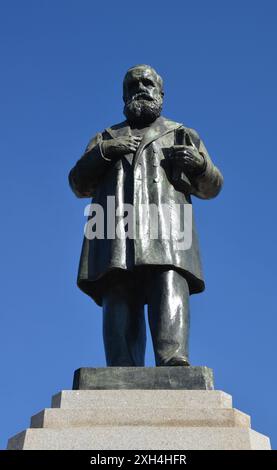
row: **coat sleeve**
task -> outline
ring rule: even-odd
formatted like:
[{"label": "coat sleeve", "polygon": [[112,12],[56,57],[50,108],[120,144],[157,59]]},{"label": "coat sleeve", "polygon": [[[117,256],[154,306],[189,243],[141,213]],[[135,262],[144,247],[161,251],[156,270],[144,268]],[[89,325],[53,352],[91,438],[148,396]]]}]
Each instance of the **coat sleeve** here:
[{"label": "coat sleeve", "polygon": [[84,155],[80,158],[76,164],[71,170],[69,174],[69,183],[72,190],[78,198],[94,197],[98,186],[99,182],[111,165],[112,160],[109,159],[104,156],[101,148],[101,144],[103,139],[101,133],[98,133],[89,143],[85,151]]},{"label": "coat sleeve", "polygon": [[195,130],[191,129],[189,131],[191,135],[193,141],[198,149],[199,152],[203,157],[205,161],[205,167],[204,171],[200,174],[196,176],[190,178],[191,185],[191,194],[199,198],[204,199],[209,199],[217,196],[222,188],[223,182],[223,177],[220,171],[213,163],[202,141]]}]

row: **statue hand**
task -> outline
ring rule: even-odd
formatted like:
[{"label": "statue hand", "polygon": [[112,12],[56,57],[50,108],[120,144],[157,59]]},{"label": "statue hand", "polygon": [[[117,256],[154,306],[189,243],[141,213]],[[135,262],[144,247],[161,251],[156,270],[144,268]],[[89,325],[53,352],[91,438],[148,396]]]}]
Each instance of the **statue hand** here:
[{"label": "statue hand", "polygon": [[174,145],[171,149],[172,152],[171,155],[173,165],[183,169],[189,173],[193,174],[200,173],[205,169],[205,161],[204,157],[200,154],[194,145]]},{"label": "statue hand", "polygon": [[139,137],[128,135],[130,136],[124,136],[115,138],[108,140],[102,141],[102,149],[104,156],[112,159],[127,154],[131,153],[135,153],[141,141],[141,137]]}]

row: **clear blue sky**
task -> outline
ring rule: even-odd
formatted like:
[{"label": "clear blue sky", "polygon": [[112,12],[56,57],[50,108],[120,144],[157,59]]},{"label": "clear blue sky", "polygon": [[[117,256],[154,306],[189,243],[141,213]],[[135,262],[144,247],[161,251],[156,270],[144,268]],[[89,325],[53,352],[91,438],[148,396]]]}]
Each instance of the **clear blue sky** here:
[{"label": "clear blue sky", "polygon": [[[226,185],[218,198],[210,201],[194,201],[207,287],[205,293],[192,298],[191,360],[194,365],[206,365],[214,369],[216,388],[233,394],[235,407],[251,415],[253,428],[271,437],[273,447],[277,448],[276,373],[277,290],[276,285],[276,181],[277,167],[275,143],[276,127],[276,25],[277,3],[273,0],[257,1],[173,0],[169,2],[141,0],[135,4],[129,1],[55,0],[1,0],[0,33],[1,73],[0,77],[1,149],[1,339],[1,385],[0,389],[1,425],[0,447],[4,449],[8,437],[28,427],[30,416],[50,404],[51,395],[62,389],[70,389],[74,369],[84,366],[105,366],[101,334],[101,311],[75,285],[85,219],[83,209],[88,200],[77,200],[68,187],[67,174],[94,133],[122,120],[122,78],[127,68],[137,63],[150,63],[163,76],[165,83],[165,116],[198,130],[215,162],[222,169]],[[149,344],[147,365],[153,365],[153,355]]]}]

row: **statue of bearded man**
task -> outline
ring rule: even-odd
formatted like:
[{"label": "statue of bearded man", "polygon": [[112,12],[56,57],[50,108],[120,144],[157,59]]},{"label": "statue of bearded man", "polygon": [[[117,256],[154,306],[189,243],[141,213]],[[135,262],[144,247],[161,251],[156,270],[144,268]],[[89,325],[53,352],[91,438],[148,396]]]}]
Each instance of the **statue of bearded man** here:
[{"label": "statue of bearded man", "polygon": [[[156,363],[157,366],[189,366],[188,342],[189,338],[189,295],[205,290],[201,267],[197,237],[193,220],[184,215],[190,213],[193,196],[203,199],[214,198],[219,192],[223,182],[222,174],[212,162],[203,143],[195,130],[161,116],[164,95],[162,79],[154,69],[147,65],[137,65],[127,71],[123,84],[123,95],[125,120],[98,133],[91,139],[84,154],[69,173],[70,186],[77,197],[93,198],[93,203],[103,207],[105,236],[85,236],[82,249],[77,282],[79,287],[103,308],[103,334],[107,366],[143,366],[145,358],[146,328],[144,309],[146,304]],[[111,225],[124,221],[126,207],[133,207],[133,236],[124,236],[117,230],[112,230]],[[179,235],[181,227],[186,234],[190,233],[190,243],[180,244]],[[150,227],[153,217],[152,207],[157,208],[155,222],[155,237],[151,235]],[[107,200],[114,200],[114,218],[107,210]],[[170,237],[167,229],[170,222]]]}]

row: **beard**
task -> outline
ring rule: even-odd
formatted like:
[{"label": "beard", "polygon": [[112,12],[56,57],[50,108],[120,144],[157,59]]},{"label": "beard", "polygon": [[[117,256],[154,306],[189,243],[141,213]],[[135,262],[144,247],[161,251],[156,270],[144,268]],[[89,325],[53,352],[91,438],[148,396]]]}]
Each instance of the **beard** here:
[{"label": "beard", "polygon": [[147,125],[151,123],[157,119],[160,115],[162,110],[163,100],[162,95],[158,98],[153,99],[150,97],[145,97],[141,96],[141,98],[135,96],[129,101],[125,104],[124,109],[124,114],[129,122],[138,125]]}]

